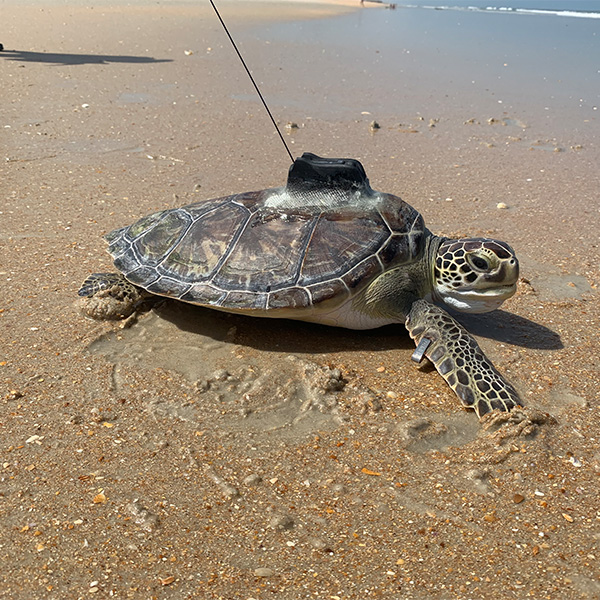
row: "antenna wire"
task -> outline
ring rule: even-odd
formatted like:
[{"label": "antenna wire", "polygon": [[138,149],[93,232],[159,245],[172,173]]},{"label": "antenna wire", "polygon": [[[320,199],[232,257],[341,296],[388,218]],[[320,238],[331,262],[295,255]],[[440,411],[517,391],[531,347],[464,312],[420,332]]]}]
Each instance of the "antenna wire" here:
[{"label": "antenna wire", "polygon": [[215,5],[213,0],[209,0],[209,1],[215,12],[228,37],[248,75],[253,85],[277,132],[293,164],[294,158],[272,114],[267,105],[265,100],[241,54],[236,45],[227,27]]}]

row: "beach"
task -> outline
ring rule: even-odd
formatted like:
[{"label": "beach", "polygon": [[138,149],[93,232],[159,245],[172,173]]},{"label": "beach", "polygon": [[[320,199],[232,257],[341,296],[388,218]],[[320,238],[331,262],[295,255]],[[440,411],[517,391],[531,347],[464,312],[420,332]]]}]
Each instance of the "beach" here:
[{"label": "beach", "polygon": [[401,325],[360,332],[290,321],[246,318],[170,301],[123,321],[99,322],[83,316],[77,290],[89,273],[114,271],[103,235],[153,212],[230,194],[284,185],[290,159],[209,4],[189,2],[36,2],[2,2],[0,169],[0,439],[0,598],[285,599],[591,599],[600,597],[598,481],[600,476],[599,248],[600,89],[596,61],[598,19],[398,6],[395,10],[371,3],[222,2],[218,5],[294,156],[304,153],[360,159],[374,189],[396,194],[421,212],[430,231],[450,237],[493,237],[510,243],[520,259],[518,293],[489,315],[455,315],[522,395],[524,409],[480,419],[464,408],[434,368],[416,367],[410,358],[415,346]]}]

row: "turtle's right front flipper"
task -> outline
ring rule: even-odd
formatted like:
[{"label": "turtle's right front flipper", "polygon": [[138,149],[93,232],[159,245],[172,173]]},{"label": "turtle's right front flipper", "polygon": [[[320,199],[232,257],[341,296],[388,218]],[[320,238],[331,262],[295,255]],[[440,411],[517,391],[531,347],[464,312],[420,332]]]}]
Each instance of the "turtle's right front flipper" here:
[{"label": "turtle's right front flipper", "polygon": [[417,300],[413,304],[406,320],[406,328],[418,347],[413,357],[419,363],[423,355],[428,358],[454,391],[465,406],[474,408],[479,417],[494,409],[508,411],[522,403],[515,389],[496,369],[483,352],[473,337],[454,319],[442,309],[424,300]]}]

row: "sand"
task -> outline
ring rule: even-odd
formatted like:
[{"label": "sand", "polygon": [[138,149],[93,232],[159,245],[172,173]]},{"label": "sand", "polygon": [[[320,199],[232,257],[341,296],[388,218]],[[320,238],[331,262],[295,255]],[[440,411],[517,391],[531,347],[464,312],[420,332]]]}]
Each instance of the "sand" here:
[{"label": "sand", "polygon": [[[0,598],[365,599],[600,598],[598,478],[600,474],[598,402],[599,374],[598,121],[592,110],[555,105],[553,117],[515,92],[508,107],[482,95],[463,103],[466,94],[448,84],[449,101],[443,102],[427,74],[431,63],[414,61],[399,104],[395,78],[379,76],[375,48],[364,64],[331,46],[265,38],[267,32],[334,19],[351,19],[361,7],[278,5],[223,4],[222,8],[281,126],[294,121],[299,128],[283,130],[293,151],[360,158],[375,189],[397,193],[422,212],[431,230],[448,235],[491,236],[507,240],[519,253],[523,271],[517,294],[493,314],[462,318],[499,369],[518,387],[527,408],[482,420],[461,407],[439,375],[411,364],[412,343],[400,327],[360,333],[291,322],[253,320],[167,303],[124,323],[98,323],[85,318],[77,308],[77,287],[90,272],[112,269],[101,235],[153,211],[201,199],[283,184],[290,163],[209,9],[188,3],[79,6],[41,3],[2,3],[2,80],[0,253],[0,438]],[[343,73],[346,81],[370,80],[353,96],[327,73]]]}]

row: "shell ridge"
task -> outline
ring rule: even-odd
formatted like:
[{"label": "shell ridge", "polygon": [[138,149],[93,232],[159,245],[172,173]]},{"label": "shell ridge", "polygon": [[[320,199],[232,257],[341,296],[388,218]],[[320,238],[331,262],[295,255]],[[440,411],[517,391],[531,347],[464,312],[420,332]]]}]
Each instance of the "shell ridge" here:
[{"label": "shell ridge", "polygon": [[416,214],[408,234],[409,238],[409,250],[413,261],[419,252],[419,246],[422,246],[422,244],[418,242],[416,238],[424,233],[424,221],[422,215],[416,210]]},{"label": "shell ridge", "polygon": [[121,257],[128,252],[130,252],[132,247],[132,242],[128,240],[125,236],[121,236],[118,240],[125,239],[128,244],[128,246],[114,254],[111,250],[113,246],[113,244],[109,245],[109,251],[113,259],[113,261]]},{"label": "shell ridge", "polygon": [[[143,268],[145,266],[142,262],[138,249],[135,246],[133,242],[130,242],[130,246],[128,252],[132,257],[137,266],[133,269],[130,269],[126,275],[139,268]],[[113,263],[116,263],[117,258],[116,257],[113,259]]]},{"label": "shell ridge", "polygon": [[381,243],[380,247],[375,254],[376,257],[385,271],[386,267],[384,261],[381,257],[382,252],[383,252],[394,238],[404,237],[407,234],[397,234],[393,231],[390,231],[388,238]]},{"label": "shell ridge", "polygon": [[[139,221],[125,228],[124,234],[127,239],[130,240],[131,246],[142,237],[155,228],[168,216],[167,213],[171,211],[159,211],[159,213],[162,213],[160,217],[156,222],[152,223],[150,227],[144,229],[136,236],[131,235],[131,230]],[[141,218],[144,219],[145,217]]]},{"label": "shell ridge", "polygon": [[304,288],[308,295],[310,304],[312,306],[314,306],[315,303],[314,302],[312,291],[309,286],[305,286]]},{"label": "shell ridge", "polygon": [[[300,259],[297,265],[296,270],[296,276],[293,282],[293,286],[297,285],[302,275],[302,272],[310,244],[311,243],[318,224],[320,222],[323,212],[320,212],[312,225],[310,230],[303,245],[302,249],[300,253]],[[309,295],[312,303],[312,296],[310,293]]]},{"label": "shell ridge", "polygon": [[[217,263],[213,269],[211,276],[204,279],[203,281],[214,285],[214,279],[219,273],[223,266],[229,258],[236,247],[239,240],[248,226],[250,222],[252,215],[255,214],[250,211],[246,207],[242,205],[248,212],[246,219],[242,222],[233,236],[231,241],[226,251],[217,262]],[[234,204],[239,205],[239,202]]]},{"label": "shell ridge", "polygon": [[[206,216],[209,215],[225,205],[233,202],[232,197],[224,197],[222,201],[215,205],[211,208],[204,212],[198,215],[194,216],[188,212],[192,219],[193,224],[194,223],[202,219]],[[192,207],[196,207],[201,206],[208,203],[212,203],[215,201],[207,200],[194,203],[182,207],[182,209],[187,211]],[[244,205],[237,202],[234,203],[237,205],[246,208]],[[241,194],[238,194],[234,196],[235,198]],[[220,198],[215,200],[221,200]]]},{"label": "shell ridge", "polygon": [[179,299],[188,293],[189,293],[193,286],[193,284],[189,284],[185,290],[179,295]]},{"label": "shell ridge", "polygon": [[386,218],[383,212],[379,209],[377,209],[377,211],[383,222],[389,230],[391,235],[392,234],[394,233],[394,230]]},{"label": "shell ridge", "polygon": [[379,263],[383,270],[385,270],[385,268],[382,263],[377,254],[373,254],[375,255],[370,255],[366,257],[359,262],[354,265],[351,270],[357,269],[359,267],[368,261],[372,260],[373,258],[377,258],[378,263]]},{"label": "shell ridge", "polygon": [[169,274],[158,273],[158,275],[156,279],[150,284],[147,285],[151,285],[164,282],[166,281],[177,282],[177,280],[171,276],[167,275]]},{"label": "shell ridge", "polygon": [[166,252],[161,261],[156,264],[155,267],[160,274],[163,275],[169,276],[169,270],[163,267],[163,264],[184,240],[185,237],[190,230],[194,222],[192,217],[190,213],[183,209],[181,209],[176,212],[181,212],[189,218],[187,225],[184,231],[181,232],[178,239],[174,242],[171,248]]},{"label": "shell ridge", "polygon": [[332,295],[328,294],[325,298],[317,299],[315,302],[315,292],[317,292],[324,286],[329,284],[333,285],[337,284],[341,286],[345,294],[349,296],[351,295],[351,291],[349,287],[343,279],[338,277],[326,281],[308,285],[303,286],[309,294],[311,301],[311,305],[316,306],[324,300],[329,300],[337,295],[335,293]]},{"label": "shell ridge", "polygon": [[247,206],[241,202],[240,202],[235,199],[244,194],[236,194],[230,201],[231,204],[234,204],[247,210],[250,216],[254,214],[258,211],[260,207],[257,205],[253,205],[252,209]]},{"label": "shell ridge", "polygon": [[[128,271],[123,273],[126,279],[131,281],[130,276],[140,269],[147,268],[143,265],[138,263],[138,266]],[[157,273],[155,273],[155,277],[149,281],[145,281],[143,285],[144,289],[155,283],[161,276]],[[136,285],[140,285],[134,281],[132,282]]]}]

